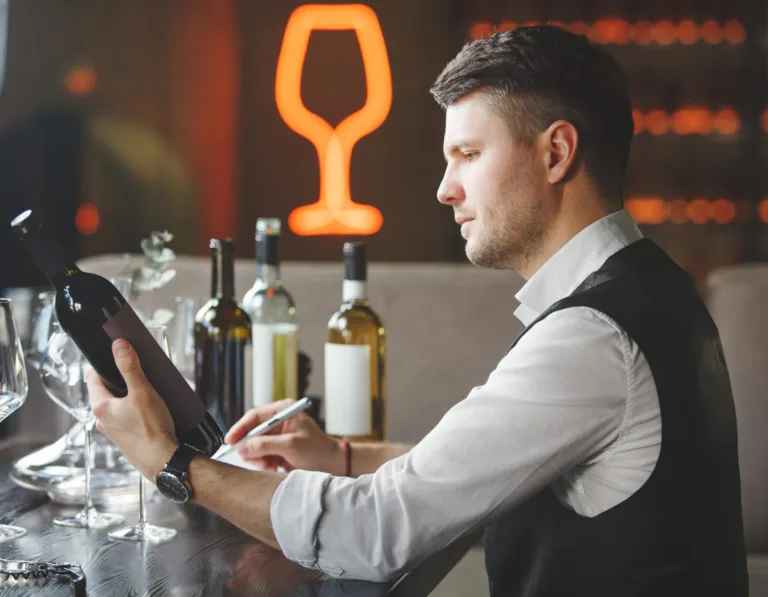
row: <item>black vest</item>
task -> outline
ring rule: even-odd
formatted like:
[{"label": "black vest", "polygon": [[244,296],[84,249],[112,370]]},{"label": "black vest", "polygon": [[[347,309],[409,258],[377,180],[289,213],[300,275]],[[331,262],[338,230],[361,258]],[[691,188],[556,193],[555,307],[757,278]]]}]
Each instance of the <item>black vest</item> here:
[{"label": "black vest", "polygon": [[591,307],[609,316],[636,342],[650,365],[659,398],[662,423],[662,444],[656,467],[645,484],[624,502],[592,518],[581,516],[560,503],[548,487],[491,524],[485,533],[486,566],[493,597],[748,597],[735,414],[730,382],[717,330],[688,275],[651,241],[643,238],[614,254],[569,296],[550,307],[519,336],[553,311],[578,306]]}]

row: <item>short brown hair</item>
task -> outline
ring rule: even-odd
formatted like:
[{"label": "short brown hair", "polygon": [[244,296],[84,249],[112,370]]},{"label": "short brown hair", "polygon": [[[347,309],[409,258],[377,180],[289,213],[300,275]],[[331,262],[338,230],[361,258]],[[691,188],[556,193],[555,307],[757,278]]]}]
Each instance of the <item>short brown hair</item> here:
[{"label": "short brown hair", "polygon": [[513,133],[520,142],[529,143],[553,122],[562,118],[572,123],[579,133],[580,153],[587,171],[595,182],[599,193],[604,199],[621,201],[626,167],[633,135],[633,124],[631,104],[624,75],[617,61],[603,48],[585,37],[551,25],[518,27],[467,43],[455,58],[448,63],[430,90],[437,102],[445,108],[467,94],[480,89],[486,92],[492,104],[507,120]]}]

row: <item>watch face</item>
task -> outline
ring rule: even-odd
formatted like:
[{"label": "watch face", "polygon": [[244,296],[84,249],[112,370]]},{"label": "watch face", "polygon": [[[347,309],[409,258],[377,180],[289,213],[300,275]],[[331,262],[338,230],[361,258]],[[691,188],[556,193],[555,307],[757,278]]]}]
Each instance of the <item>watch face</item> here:
[{"label": "watch face", "polygon": [[164,471],[158,474],[155,479],[155,484],[159,492],[166,498],[177,503],[186,503],[189,499],[189,492],[185,484],[172,474]]}]

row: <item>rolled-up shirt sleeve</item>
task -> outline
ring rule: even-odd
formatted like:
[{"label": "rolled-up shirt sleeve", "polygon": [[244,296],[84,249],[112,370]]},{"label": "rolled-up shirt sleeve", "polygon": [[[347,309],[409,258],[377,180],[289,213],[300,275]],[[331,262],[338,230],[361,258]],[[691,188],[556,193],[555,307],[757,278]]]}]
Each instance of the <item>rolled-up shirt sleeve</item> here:
[{"label": "rolled-up shirt sleeve", "polygon": [[608,448],[618,435],[626,412],[628,387],[626,334],[610,320],[592,309],[581,307],[557,311],[533,326],[510,353],[503,357],[484,385],[474,388],[466,398],[450,409],[433,430],[407,454],[383,464],[376,472],[353,479],[300,470],[292,471],[278,487],[271,502],[271,518],[277,541],[288,558],[332,576],[378,581],[391,579],[464,534],[475,529],[541,490],[574,466]]}]

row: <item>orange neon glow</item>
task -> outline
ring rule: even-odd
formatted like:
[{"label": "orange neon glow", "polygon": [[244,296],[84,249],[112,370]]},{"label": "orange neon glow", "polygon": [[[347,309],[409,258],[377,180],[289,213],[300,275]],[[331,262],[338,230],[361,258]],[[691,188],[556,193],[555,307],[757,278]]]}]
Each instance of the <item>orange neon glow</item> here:
[{"label": "orange neon glow", "polygon": [[768,132],[768,109],[767,109],[762,113],[761,120],[761,125],[763,129],[767,134]]},{"label": "orange neon glow", "polygon": [[[482,21],[473,24],[470,29],[469,34],[470,39],[476,39],[492,35],[494,31],[492,24],[488,22]],[[504,22],[499,26],[499,30],[505,30],[514,28],[514,23]]]},{"label": "orange neon glow", "polygon": [[662,135],[667,134],[669,118],[665,112],[661,110],[651,110],[646,116],[644,120],[644,128],[650,133],[654,135]]},{"label": "orange neon glow", "polygon": [[701,198],[697,198],[692,200],[688,205],[688,216],[691,222],[698,224],[702,224],[707,223],[710,218],[709,202],[705,199]]},{"label": "orange neon glow", "polygon": [[768,199],[763,199],[758,206],[758,215],[762,222],[768,224]]},{"label": "orange neon glow", "polygon": [[581,35],[587,35],[589,31],[589,27],[586,22],[580,21],[576,21],[571,23],[568,28],[574,33]]},{"label": "orange neon glow", "polygon": [[736,219],[737,211],[736,204],[732,201],[725,199],[715,199],[710,206],[710,217],[716,224],[727,224]]},{"label": "orange neon glow", "polygon": [[[383,218],[381,212],[373,206],[353,202],[350,193],[350,166],[352,150],[356,142],[379,127],[388,115],[392,100],[392,85],[388,56],[382,31],[375,12],[367,6],[358,4],[334,5],[311,4],[299,7],[292,14],[287,25],[277,65],[275,89],[276,104],[281,117],[292,130],[312,142],[318,153],[320,173],[320,194],[317,202],[294,209],[288,219],[288,225],[297,235],[321,235],[344,234],[369,235],[377,232],[382,226]],[[349,30],[356,32],[361,51],[366,78],[367,96],[365,105],[358,111],[345,118],[334,130],[328,122],[307,109],[301,100],[301,78],[310,35],[313,30]]]},{"label": "orange neon glow", "polygon": [[713,125],[715,130],[719,133],[725,135],[731,135],[737,133],[741,126],[741,120],[737,113],[733,109],[727,108],[719,111],[713,115]]},{"label": "orange neon glow", "polygon": [[705,42],[709,44],[717,44],[721,43],[724,37],[724,32],[716,20],[710,19],[704,22],[701,27],[701,35]]},{"label": "orange neon glow", "polygon": [[730,199],[720,198],[712,199],[702,198],[666,200],[658,196],[649,195],[647,196],[631,196],[625,201],[625,205],[637,223],[649,225],[670,224],[705,224],[712,223],[721,225],[735,223],[743,224],[752,220],[755,215],[755,207],[757,207],[757,215],[763,222],[768,223],[768,200],[763,200],[756,206],[751,202],[744,200],[735,201]]},{"label": "orange neon glow", "polygon": [[676,41],[676,27],[671,21],[665,20],[661,20],[653,25],[651,32],[651,38],[660,45],[670,45]]},{"label": "orange neon glow", "polygon": [[693,107],[692,108],[682,109],[675,112],[672,116],[672,128],[675,133],[679,135],[702,134],[710,134],[712,131],[712,113],[705,108]]},{"label": "orange neon glow", "polygon": [[633,42],[639,45],[649,45],[652,40],[651,33],[653,25],[650,21],[642,20],[634,24],[630,29]]},{"label": "orange neon glow", "polygon": [[639,196],[630,198],[625,201],[625,206],[636,221],[640,224],[660,224],[664,222],[667,216],[667,207],[666,203],[663,199],[656,197]]},{"label": "orange neon glow", "polygon": [[662,110],[652,110],[645,113],[637,109],[633,110],[633,117],[635,134],[646,133],[657,136],[664,135],[671,132],[677,135],[708,135],[712,134],[729,135],[736,135],[741,128],[741,117],[731,108],[726,108],[716,111],[697,106],[687,106],[677,110],[673,113],[667,113]]},{"label": "orange neon glow", "polygon": [[740,44],[744,42],[746,38],[746,32],[743,26],[738,21],[732,20],[727,22],[723,30],[723,34],[726,40],[732,44]]},{"label": "orange neon glow", "polygon": [[588,32],[589,37],[604,40],[603,43],[607,43],[621,45],[627,45],[630,41],[630,25],[627,21],[620,19],[613,18],[609,19],[602,19],[595,22]]},{"label": "orange neon glow", "polygon": [[[679,43],[685,45],[692,45],[701,41],[708,44],[727,43],[737,45],[744,43],[746,39],[746,32],[742,24],[735,20],[731,20],[722,25],[712,18],[698,24],[690,18],[686,18],[677,23],[667,20],[661,20],[654,23],[644,20],[633,23],[617,18],[604,18],[589,24],[579,20],[569,23],[552,20],[546,22],[569,30],[574,33],[587,35],[592,40],[602,44],[624,45],[630,43],[645,45],[653,43],[664,46]],[[475,39],[488,36],[495,32],[511,29],[521,24],[506,20],[497,24],[487,21],[480,21],[472,24],[469,29],[469,39]],[[532,20],[523,24],[538,24]]]},{"label": "orange neon glow", "polygon": [[670,222],[674,224],[685,224],[688,218],[687,202],[683,199],[676,199],[669,202],[667,208],[667,217]]},{"label": "orange neon glow", "polygon": [[65,85],[68,91],[75,95],[88,95],[94,91],[96,87],[96,76],[94,70],[88,67],[75,67],[68,72],[65,79]]},{"label": "orange neon glow", "polygon": [[678,39],[682,44],[687,45],[695,44],[698,40],[699,34],[697,25],[692,19],[684,19],[679,24],[677,30],[677,35]]},{"label": "orange neon glow", "polygon": [[83,204],[77,210],[75,218],[76,229],[83,235],[92,235],[98,230],[100,222],[100,215],[97,207],[92,204]]}]

